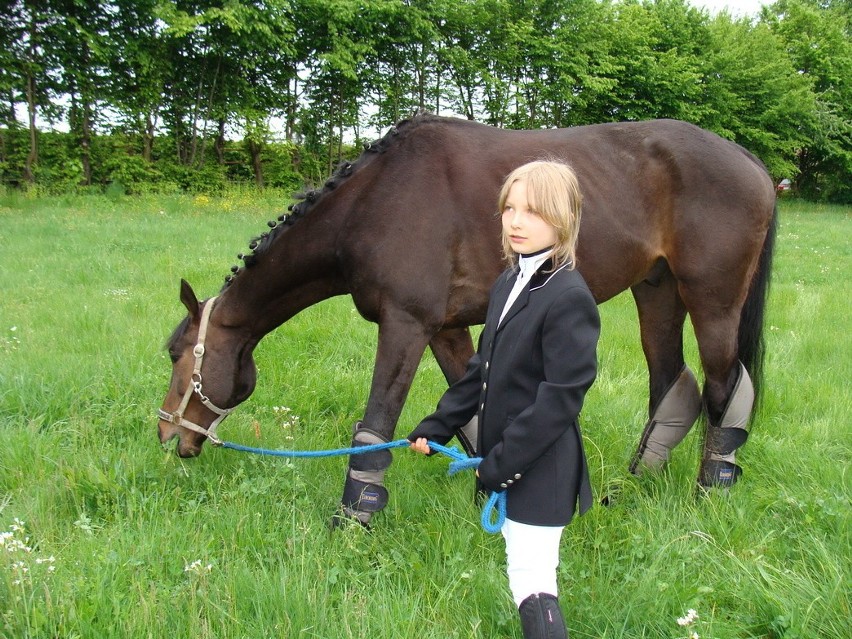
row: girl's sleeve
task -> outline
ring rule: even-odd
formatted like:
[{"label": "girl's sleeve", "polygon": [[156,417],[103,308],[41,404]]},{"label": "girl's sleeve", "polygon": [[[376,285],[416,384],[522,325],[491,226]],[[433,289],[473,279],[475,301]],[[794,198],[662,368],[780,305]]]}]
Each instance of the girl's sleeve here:
[{"label": "girl's sleeve", "polygon": [[596,377],[597,365],[596,349],[600,331],[600,319],[595,301],[586,287],[574,287],[558,298],[546,314],[542,329],[542,339],[544,378],[538,385],[535,401],[517,416],[504,431],[501,441],[492,449],[479,466],[479,475],[484,486],[491,490],[501,490],[500,484],[509,478],[524,474],[568,429],[574,428],[583,404],[585,395]]}]

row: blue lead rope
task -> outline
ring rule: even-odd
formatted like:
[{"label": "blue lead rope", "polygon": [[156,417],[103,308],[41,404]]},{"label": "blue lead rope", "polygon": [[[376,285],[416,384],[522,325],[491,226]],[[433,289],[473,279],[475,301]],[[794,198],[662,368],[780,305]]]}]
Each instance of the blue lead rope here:
[{"label": "blue lead rope", "polygon": [[[316,451],[306,451],[274,450],[250,447],[225,441],[221,442],[222,447],[237,451],[269,456],[293,458],[312,458],[360,454],[409,446],[410,442],[406,438],[391,442],[346,448]],[[506,518],[506,495],[504,491],[494,491],[490,495],[481,513],[481,525],[486,532],[494,534],[500,531]],[[441,453],[453,459],[449,466],[448,475],[452,476],[461,471],[478,467],[483,458],[478,457],[469,457],[455,447],[447,447],[428,440],[429,447],[433,450]],[[496,510],[496,520],[492,514]]]},{"label": "blue lead rope", "polygon": [[309,458],[326,457],[359,454],[389,449],[402,447],[410,445],[409,440],[403,439],[392,442],[355,447],[316,451],[306,451],[274,450],[250,447],[225,441],[221,443],[222,447],[242,452],[247,452],[261,455],[294,458]]}]

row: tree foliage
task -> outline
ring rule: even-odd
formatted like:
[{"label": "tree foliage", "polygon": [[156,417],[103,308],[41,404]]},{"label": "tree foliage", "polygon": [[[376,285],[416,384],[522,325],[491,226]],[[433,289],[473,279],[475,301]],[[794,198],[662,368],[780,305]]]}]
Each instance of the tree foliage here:
[{"label": "tree foliage", "polygon": [[[9,183],[34,183],[59,188],[121,181],[124,185],[162,183],[184,188],[216,189],[233,180],[250,180],[261,186],[321,180],[354,143],[421,108],[482,121],[500,127],[541,128],[666,117],[690,121],[739,143],[760,157],[775,178],[793,178],[799,191],[812,199],[852,202],[852,53],[849,4],[843,0],[776,0],[754,18],[735,18],[725,12],[713,16],[683,0],[131,0],[6,0],[0,13],[0,33],[7,44],[0,51],[0,178]],[[43,135],[58,124],[67,135]],[[49,144],[50,154],[40,153],[40,144]]]}]

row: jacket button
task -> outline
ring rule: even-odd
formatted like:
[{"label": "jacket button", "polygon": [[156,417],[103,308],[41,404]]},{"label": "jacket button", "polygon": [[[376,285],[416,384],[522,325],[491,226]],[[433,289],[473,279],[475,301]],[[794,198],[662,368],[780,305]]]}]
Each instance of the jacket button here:
[{"label": "jacket button", "polygon": [[514,482],[514,480],[510,479],[505,482],[509,485],[512,485]]},{"label": "jacket button", "polygon": [[485,364],[485,369],[488,370],[490,365],[488,361],[486,361]]},{"label": "jacket button", "polygon": [[517,474],[515,474],[514,479],[517,480],[521,478],[523,476],[519,473]]},{"label": "jacket button", "polygon": [[480,406],[480,411],[484,411],[484,404],[483,402]]},{"label": "jacket button", "polygon": [[483,383],[482,387],[483,391],[487,390],[487,382],[485,383]]},{"label": "jacket button", "polygon": [[504,482],[500,484],[500,487],[504,489],[508,487],[508,484]]}]

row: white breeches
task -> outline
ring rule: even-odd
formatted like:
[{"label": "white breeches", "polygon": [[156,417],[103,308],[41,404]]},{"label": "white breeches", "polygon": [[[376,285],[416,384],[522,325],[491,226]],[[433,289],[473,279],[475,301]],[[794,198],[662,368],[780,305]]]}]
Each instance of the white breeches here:
[{"label": "white breeches", "polygon": [[507,567],[510,589],[517,607],[529,596],[536,593],[547,593],[558,597],[556,573],[559,561],[559,546],[564,526],[537,526],[519,523],[506,518],[501,531],[506,543]]}]

